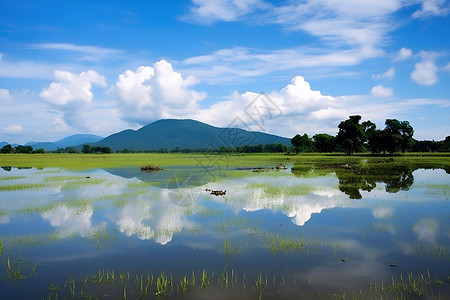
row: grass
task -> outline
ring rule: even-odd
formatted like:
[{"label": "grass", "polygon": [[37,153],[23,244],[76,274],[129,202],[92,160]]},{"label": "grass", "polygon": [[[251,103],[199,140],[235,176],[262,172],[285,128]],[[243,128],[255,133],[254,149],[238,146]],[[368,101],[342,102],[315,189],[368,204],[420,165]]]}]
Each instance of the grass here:
[{"label": "grass", "polygon": [[28,184],[24,183],[22,184],[0,185],[0,192],[9,192],[13,191],[30,190],[36,190],[43,189],[48,187],[48,185],[43,183],[30,183]]},{"label": "grass", "polygon": [[256,299],[283,299],[292,298],[292,291],[297,295],[304,294],[306,298],[310,298],[306,292],[313,290],[316,298],[359,299],[444,299],[445,295],[440,295],[441,286],[445,292],[445,282],[432,276],[429,271],[424,273],[415,273],[411,272],[394,277],[390,280],[378,282],[370,282],[367,287],[356,292],[343,291],[335,292],[328,290],[318,290],[314,288],[316,282],[311,282],[311,277],[303,284],[298,283],[295,277],[286,280],[284,276],[278,276],[260,272],[250,276],[245,273],[239,274],[233,270],[227,272],[226,267],[217,278],[205,269],[197,273],[193,271],[189,274],[182,274],[175,278],[170,274],[161,272],[157,277],[150,273],[131,276],[129,272],[123,273],[101,269],[93,275],[87,276],[77,281],[73,276],[69,277],[61,287],[52,282],[48,289],[50,294],[49,299],[58,294],[60,299],[91,299],[104,298],[111,299],[156,299],[180,298],[184,299],[213,298],[221,297],[232,298],[238,294],[241,298]]},{"label": "grass", "polygon": [[273,254],[278,253],[283,253],[295,251],[300,250],[304,250],[307,245],[307,244],[302,236],[302,238],[293,237],[289,237],[289,236],[284,237],[278,234],[270,234],[268,238],[269,238],[270,250]]},{"label": "grass", "polygon": [[[83,170],[95,168],[113,168],[129,166],[135,166],[140,168],[140,166],[152,163],[163,166],[186,166],[190,165],[205,166],[211,166],[213,162],[215,166],[222,167],[272,167],[282,164],[290,164],[301,163],[303,168],[317,163],[328,164],[332,164],[349,163],[350,165],[359,164],[366,159],[367,164],[376,164],[379,158],[366,155],[357,155],[350,157],[339,154],[307,154],[295,155],[273,154],[242,154],[218,155],[207,154],[159,153],[109,154],[108,155],[92,154],[59,154],[49,153],[40,155],[16,154],[0,154],[0,166],[31,167],[41,168],[48,167],[59,167],[76,170]],[[425,154],[410,153],[400,156],[396,156],[393,163],[377,164],[380,165],[399,164],[400,163],[415,164],[420,167],[424,167],[431,164],[438,165],[442,168],[446,168],[450,167],[450,154],[446,153],[433,154],[429,153]],[[386,159],[383,155],[379,157]]]}]

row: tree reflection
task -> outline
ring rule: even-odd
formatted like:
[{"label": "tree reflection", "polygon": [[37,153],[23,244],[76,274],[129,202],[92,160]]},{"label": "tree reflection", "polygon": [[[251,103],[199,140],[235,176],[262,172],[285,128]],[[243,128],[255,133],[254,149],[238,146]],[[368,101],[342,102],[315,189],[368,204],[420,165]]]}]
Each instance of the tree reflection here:
[{"label": "tree reflection", "polygon": [[385,188],[386,192],[393,193],[403,190],[408,190],[414,181],[412,169],[408,166],[382,167],[376,166],[365,167],[352,169],[336,169],[336,175],[339,180],[339,190],[345,193],[352,199],[362,199],[361,191],[371,191],[375,188],[377,183],[385,183]]},{"label": "tree reflection", "polygon": [[291,169],[293,174],[298,177],[323,176],[334,172],[339,181],[338,189],[347,195],[352,199],[362,199],[361,191],[365,191],[369,192],[376,188],[376,183],[384,183],[386,192],[392,193],[409,190],[414,181],[413,171],[415,170],[411,166],[385,163],[374,163],[360,166],[360,164],[352,165],[346,164],[324,165],[312,165],[306,166],[296,165]]}]

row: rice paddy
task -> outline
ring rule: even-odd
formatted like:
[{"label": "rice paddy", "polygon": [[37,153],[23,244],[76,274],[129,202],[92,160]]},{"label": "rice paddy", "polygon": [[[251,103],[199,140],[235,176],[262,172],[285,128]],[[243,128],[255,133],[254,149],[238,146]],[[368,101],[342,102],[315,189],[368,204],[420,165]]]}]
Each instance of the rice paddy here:
[{"label": "rice paddy", "polygon": [[[0,294],[8,299],[190,299],[220,297],[242,299],[296,299],[300,294],[309,299],[443,299],[450,297],[450,238],[449,157],[412,155],[390,158],[301,155],[242,155],[214,156],[215,166],[206,168],[213,154],[132,154],[92,155],[46,154],[42,155],[0,155],[0,165],[8,166],[0,169]],[[142,165],[159,165],[163,170],[147,173],[140,170]],[[225,191],[220,194],[210,194],[210,190]]]}]

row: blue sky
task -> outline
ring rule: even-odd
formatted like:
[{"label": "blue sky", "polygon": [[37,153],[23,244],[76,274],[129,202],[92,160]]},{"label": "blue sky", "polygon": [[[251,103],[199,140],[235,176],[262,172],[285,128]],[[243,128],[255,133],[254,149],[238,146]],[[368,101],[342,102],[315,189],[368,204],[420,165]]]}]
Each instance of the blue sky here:
[{"label": "blue sky", "polygon": [[255,0],[125,1],[0,1],[0,141],[23,143],[31,141],[54,141],[75,133],[91,133],[105,136],[129,128],[135,129],[162,118],[192,118],[217,126],[234,126],[292,137],[296,134],[337,133],[337,125],[351,114],[358,114],[384,128],[385,118],[408,120],[415,129],[415,138],[441,140],[450,134],[450,3],[446,0],[344,0],[271,1]]}]

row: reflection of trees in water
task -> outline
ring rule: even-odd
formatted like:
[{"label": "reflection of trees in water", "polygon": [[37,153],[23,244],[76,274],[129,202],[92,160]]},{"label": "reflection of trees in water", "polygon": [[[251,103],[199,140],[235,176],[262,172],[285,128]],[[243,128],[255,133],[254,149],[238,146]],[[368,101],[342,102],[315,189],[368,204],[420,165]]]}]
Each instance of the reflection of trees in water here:
[{"label": "reflection of trees in water", "polygon": [[323,176],[334,172],[339,181],[339,190],[345,193],[352,199],[362,199],[361,191],[371,191],[375,188],[377,183],[385,183],[386,192],[393,193],[403,190],[408,190],[414,181],[413,171],[418,168],[413,169],[410,165],[399,165],[379,164],[363,166],[364,167],[354,166],[348,166],[347,164],[340,165],[326,165],[328,166],[314,165],[306,166],[296,165],[292,168],[292,172],[295,176],[300,177]]},{"label": "reflection of trees in water", "polygon": [[385,191],[391,193],[395,193],[401,190],[408,190],[414,181],[413,172],[409,166],[381,167],[373,166],[375,167],[367,167],[352,169],[336,169],[336,175],[339,180],[339,190],[348,195],[352,199],[361,199],[362,197],[360,191],[370,191],[376,188],[376,183],[386,183]]}]

